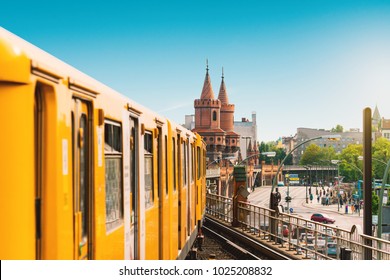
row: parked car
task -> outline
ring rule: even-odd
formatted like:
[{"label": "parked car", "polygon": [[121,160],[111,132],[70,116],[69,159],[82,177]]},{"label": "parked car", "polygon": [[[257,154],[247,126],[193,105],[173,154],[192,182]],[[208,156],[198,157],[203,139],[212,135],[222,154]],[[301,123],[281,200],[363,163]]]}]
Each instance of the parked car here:
[{"label": "parked car", "polygon": [[310,243],[311,243],[312,240],[314,240],[314,236],[313,235],[309,233],[310,234],[306,233],[301,233],[299,239],[301,241],[306,241],[307,238],[309,244]]},{"label": "parked car", "polygon": [[334,223],[335,221],[336,220],[332,218],[325,214],[318,213],[314,213],[311,217],[312,222],[313,221],[325,223],[325,224],[330,223]]},{"label": "parked car", "polygon": [[327,255],[331,257],[336,257],[337,255],[337,244],[334,242],[329,242],[327,245]]},{"label": "parked car", "polygon": [[335,241],[335,237],[327,235],[321,234],[319,234],[318,237],[320,239],[328,242],[329,243],[333,242]]},{"label": "parked car", "polygon": [[326,229],[322,229],[321,231],[330,236],[335,235],[335,233],[333,229],[331,228],[324,228]]}]

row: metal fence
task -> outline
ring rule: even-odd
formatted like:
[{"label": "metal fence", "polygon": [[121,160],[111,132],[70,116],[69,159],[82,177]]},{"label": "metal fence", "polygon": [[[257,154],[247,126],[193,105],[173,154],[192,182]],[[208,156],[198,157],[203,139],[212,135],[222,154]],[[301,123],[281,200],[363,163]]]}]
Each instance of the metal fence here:
[{"label": "metal fence", "polygon": [[[308,220],[293,214],[281,213],[271,209],[258,206],[244,202],[237,202],[237,218],[240,228],[244,231],[256,237],[279,246],[298,255],[302,254],[304,258],[320,260],[329,259],[340,259],[361,260],[366,259],[368,255],[374,260],[390,260],[390,241],[366,235],[359,233],[358,228],[354,226],[349,230]],[[233,214],[233,199],[213,194],[207,194],[206,199],[206,213],[211,216],[225,222],[231,223],[234,219]]]}]

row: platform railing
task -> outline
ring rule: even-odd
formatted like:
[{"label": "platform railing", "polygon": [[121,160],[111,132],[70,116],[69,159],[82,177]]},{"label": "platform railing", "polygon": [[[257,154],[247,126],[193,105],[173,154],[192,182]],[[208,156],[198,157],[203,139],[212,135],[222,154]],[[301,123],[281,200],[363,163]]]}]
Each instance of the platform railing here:
[{"label": "platform railing", "polygon": [[[372,259],[377,260],[390,260],[390,241],[370,236],[365,235],[359,232],[357,227],[353,226],[350,230],[340,228],[336,226],[316,222],[291,214],[283,213],[267,208],[255,205],[245,202],[237,202],[237,219],[241,230],[260,239],[271,243],[294,253],[308,259],[324,260],[325,259],[345,259],[360,260],[364,259],[364,250],[372,250]],[[213,194],[207,194],[206,199],[206,213],[215,218],[228,223],[232,223],[233,219],[233,200],[230,198]],[[271,226],[276,227],[271,231]],[[371,244],[370,246],[364,244]]]},{"label": "platform railing", "polygon": [[233,206],[232,199],[227,197],[214,194],[207,194],[206,197],[206,213],[223,221],[231,223],[233,218],[233,214],[232,209]]}]

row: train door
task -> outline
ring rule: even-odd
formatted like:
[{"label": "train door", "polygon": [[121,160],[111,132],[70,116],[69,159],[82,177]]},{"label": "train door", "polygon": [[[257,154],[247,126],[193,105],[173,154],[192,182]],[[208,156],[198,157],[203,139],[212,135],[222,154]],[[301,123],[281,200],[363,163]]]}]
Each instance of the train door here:
[{"label": "train door", "polygon": [[157,152],[156,150],[158,168],[157,169],[158,187],[159,209],[159,260],[163,259],[163,245],[164,240],[163,239],[164,237],[163,232],[164,234],[163,225],[163,202],[165,195],[164,196],[163,181],[163,176],[164,172],[163,165],[163,154],[162,133],[162,128],[158,126],[157,145]]},{"label": "train door", "polygon": [[182,198],[181,200],[182,192],[182,169],[181,171],[182,163],[182,156],[181,143],[181,139],[180,134],[177,134],[177,166],[176,164],[177,171],[178,181],[177,179],[178,185],[178,250],[180,250],[182,245],[181,244],[181,234],[182,226],[181,221],[182,217],[182,213],[181,209],[182,205]]},{"label": "train door", "polygon": [[35,149],[36,183],[36,188],[35,192],[36,196],[35,201],[36,232],[36,259],[42,259],[42,227],[41,223],[42,219],[42,209],[43,175],[43,151],[44,147],[43,142],[43,120],[44,122],[43,98],[42,87],[39,85],[37,85],[35,92],[34,116],[35,138]]},{"label": "train door", "polygon": [[136,118],[130,117],[130,198],[131,205],[130,238],[131,247],[130,258],[133,259],[139,259],[139,250],[138,246],[139,242],[138,235],[139,237],[139,204],[138,181],[138,164],[137,159],[139,158],[138,151],[139,142],[138,135],[138,121]]},{"label": "train door", "polygon": [[73,152],[73,200],[74,222],[74,249],[75,259],[90,259],[92,250],[91,242],[92,212],[92,179],[91,175],[92,171],[91,156],[92,146],[90,117],[88,103],[85,102],[79,99],[73,99],[72,126],[72,132],[73,142],[72,146]]},{"label": "train door", "polygon": [[188,140],[185,145],[185,154],[186,176],[187,193],[186,197],[187,201],[186,203],[187,207],[187,235],[189,236],[191,233],[191,222],[190,224],[191,216],[191,168],[191,164],[189,148],[190,146],[190,141]]},{"label": "train door", "polygon": [[[57,217],[57,213],[53,213],[60,203],[56,198],[57,191],[53,183],[57,180],[56,167],[54,161],[56,150],[56,144],[57,136],[50,132],[56,129],[55,91],[52,86],[38,82],[35,89],[34,110],[35,174],[35,259],[50,259],[65,258],[69,256],[58,248],[54,248],[53,243],[57,241],[60,246],[67,241],[57,240],[58,236],[56,229],[61,225],[63,225],[63,221],[58,221]],[[67,166],[64,165],[62,170],[64,176],[67,171]],[[68,200],[64,200],[65,206]],[[62,139],[63,143],[67,141]]]}]

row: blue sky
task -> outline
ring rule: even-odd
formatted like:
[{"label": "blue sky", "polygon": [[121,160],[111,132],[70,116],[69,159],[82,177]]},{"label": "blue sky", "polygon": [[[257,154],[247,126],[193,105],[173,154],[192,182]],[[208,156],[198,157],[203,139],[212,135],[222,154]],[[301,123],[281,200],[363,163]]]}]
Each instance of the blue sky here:
[{"label": "blue sky", "polygon": [[193,101],[200,97],[205,74],[206,58],[209,62],[210,74],[214,92],[217,96],[221,80],[221,70],[224,66],[225,81],[230,102],[235,104],[235,121],[245,117],[250,118],[252,110],[257,112],[259,139],[263,141],[275,140],[279,137],[294,135],[298,127],[330,129],[340,123],[345,129],[362,127],[362,113],[364,108],[377,105],[382,116],[390,119],[390,1],[320,1],[210,1],[111,1],[5,1],[0,8],[0,25],[10,31],[138,102],[182,124],[185,115],[194,113]]}]

